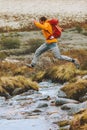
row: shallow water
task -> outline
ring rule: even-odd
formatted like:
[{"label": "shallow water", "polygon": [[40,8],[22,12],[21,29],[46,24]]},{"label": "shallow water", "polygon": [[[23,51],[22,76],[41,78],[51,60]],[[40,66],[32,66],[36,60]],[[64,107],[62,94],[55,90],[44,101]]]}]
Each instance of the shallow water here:
[{"label": "shallow water", "polygon": [[63,85],[57,84],[55,84],[50,81],[39,82],[40,88],[41,89],[37,92],[36,92],[32,90],[27,92],[20,95],[18,95],[6,101],[5,102],[4,98],[0,98],[0,126],[1,130],[20,130],[18,129],[25,130],[23,129],[30,130],[58,130],[58,126],[53,122],[55,122],[66,119],[70,119],[71,117],[68,116],[66,112],[60,109],[60,107],[58,107],[51,105],[51,102],[56,100],[55,99],[57,98],[57,94],[58,90]]}]

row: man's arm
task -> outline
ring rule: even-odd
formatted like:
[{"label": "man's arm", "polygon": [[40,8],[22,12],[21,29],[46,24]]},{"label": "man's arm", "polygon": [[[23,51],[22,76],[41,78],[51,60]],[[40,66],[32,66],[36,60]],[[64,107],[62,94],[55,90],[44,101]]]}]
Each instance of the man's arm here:
[{"label": "man's arm", "polygon": [[47,30],[47,25],[45,23],[45,25],[40,23],[35,20],[34,23],[38,28],[45,30]]}]

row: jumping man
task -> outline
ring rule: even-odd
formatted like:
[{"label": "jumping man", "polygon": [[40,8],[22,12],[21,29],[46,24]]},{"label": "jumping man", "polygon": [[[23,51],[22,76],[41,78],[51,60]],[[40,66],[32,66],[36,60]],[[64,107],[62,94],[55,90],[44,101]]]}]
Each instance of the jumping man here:
[{"label": "jumping man", "polygon": [[35,20],[34,23],[36,26],[37,27],[41,29],[42,29],[43,34],[46,40],[46,42],[44,43],[36,50],[32,61],[31,64],[27,64],[26,63],[27,67],[31,68],[35,67],[36,63],[37,64],[39,56],[43,53],[49,50],[51,50],[54,55],[57,59],[64,60],[74,63],[74,66],[75,64],[76,68],[80,68],[78,67],[80,66],[78,61],[77,60],[67,56],[63,55],[60,54],[60,51],[57,43],[57,39],[55,38],[51,35],[51,36],[50,38],[50,34],[52,34],[52,27],[48,21],[46,17],[45,18],[44,16],[40,18],[39,21],[39,22]]}]

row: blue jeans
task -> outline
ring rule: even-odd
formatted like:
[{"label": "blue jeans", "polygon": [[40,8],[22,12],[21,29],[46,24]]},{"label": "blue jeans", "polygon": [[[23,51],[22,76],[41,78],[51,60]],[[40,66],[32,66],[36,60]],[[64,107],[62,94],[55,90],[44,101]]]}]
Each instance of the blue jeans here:
[{"label": "blue jeans", "polygon": [[55,57],[58,59],[64,60],[72,62],[73,59],[67,56],[63,55],[60,54],[60,51],[58,47],[57,43],[50,43],[52,44],[43,43],[36,51],[34,55],[33,59],[31,63],[32,65],[36,65],[39,57],[41,54],[49,50],[51,50]]}]

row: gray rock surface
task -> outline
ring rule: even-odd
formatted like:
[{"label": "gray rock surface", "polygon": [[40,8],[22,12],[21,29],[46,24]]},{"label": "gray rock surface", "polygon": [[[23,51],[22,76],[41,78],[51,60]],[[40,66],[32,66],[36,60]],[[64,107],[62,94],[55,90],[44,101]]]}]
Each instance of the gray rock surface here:
[{"label": "gray rock surface", "polygon": [[68,113],[71,114],[71,115],[76,113],[82,110],[87,109],[87,101],[79,104],[69,103],[68,103],[61,106],[61,109],[66,110],[67,110]]}]

